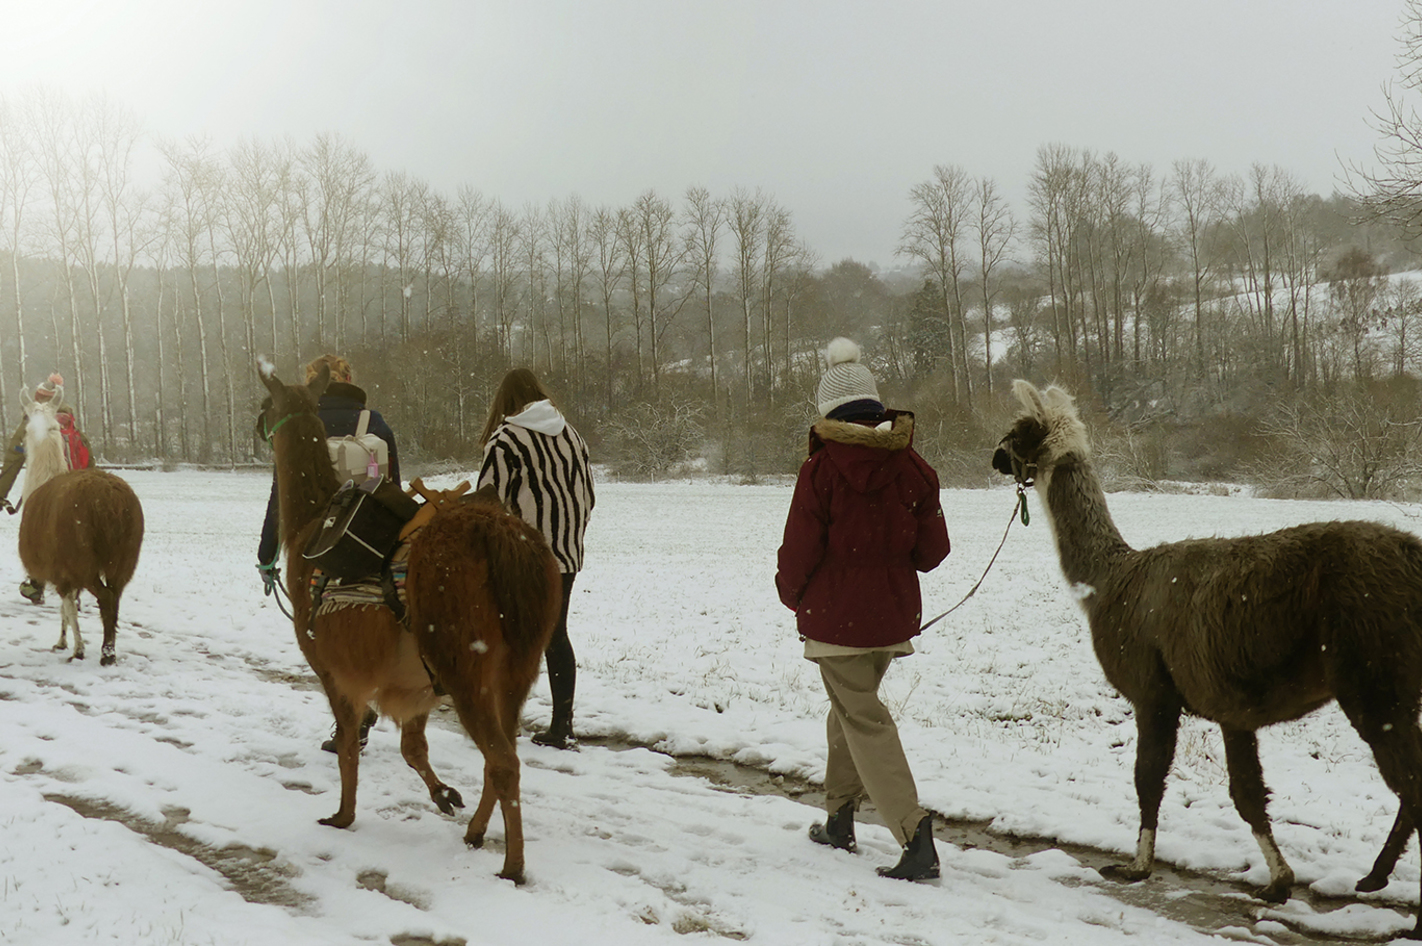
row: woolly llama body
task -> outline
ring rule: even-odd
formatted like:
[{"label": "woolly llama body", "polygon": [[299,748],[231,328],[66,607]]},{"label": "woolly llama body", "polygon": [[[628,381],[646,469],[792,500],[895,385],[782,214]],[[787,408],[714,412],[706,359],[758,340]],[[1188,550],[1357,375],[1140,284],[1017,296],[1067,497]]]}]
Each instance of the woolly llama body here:
[{"label": "woolly llama body", "polygon": [[78,621],[77,597],[80,590],[90,592],[98,603],[103,629],[100,665],[116,663],[116,633],[120,598],[136,569],[144,532],[144,519],[140,503],[130,486],[119,477],[95,468],[67,472],[56,414],[56,398],[44,402],[32,401],[27,405],[26,474],[22,492],[18,555],[31,580],[53,586],[60,596],[61,633],[55,649],[66,650],[68,631],[73,629],[74,649],[70,659],[84,659],[85,648]]},{"label": "woolly llama body", "polygon": [[1259,536],[1188,540],[1136,551],[1125,542],[1111,518],[1091,457],[1086,433],[1069,394],[1056,387],[1041,392],[1022,380],[1013,387],[1025,410],[1003,439],[993,458],[994,468],[1023,482],[1033,480],[1042,496],[1067,582],[1089,591],[1080,600],[1091,628],[1094,650],[1109,681],[1133,706],[1138,733],[1135,779],[1142,824],[1133,862],[1102,871],[1119,880],[1142,880],[1152,872],[1158,813],[1183,711],[1221,725],[1233,802],[1263,851],[1271,879],[1257,894],[1272,903],[1286,900],[1295,877],[1272,836],[1255,732],[1260,727],[1301,717],[1334,699],[1371,749],[1385,781],[1403,803],[1399,824],[1422,811],[1422,736],[1417,715],[1422,693],[1422,542],[1409,533],[1369,522],[1318,522]]}]

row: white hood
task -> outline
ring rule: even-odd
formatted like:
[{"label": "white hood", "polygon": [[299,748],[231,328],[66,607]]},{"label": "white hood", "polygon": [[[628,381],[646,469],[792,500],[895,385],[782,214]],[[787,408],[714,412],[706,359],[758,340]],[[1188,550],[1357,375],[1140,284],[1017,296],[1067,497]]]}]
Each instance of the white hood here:
[{"label": "white hood", "polygon": [[567,424],[565,418],[549,400],[545,399],[528,404],[519,414],[506,416],[506,422],[550,436],[555,436],[561,433]]}]

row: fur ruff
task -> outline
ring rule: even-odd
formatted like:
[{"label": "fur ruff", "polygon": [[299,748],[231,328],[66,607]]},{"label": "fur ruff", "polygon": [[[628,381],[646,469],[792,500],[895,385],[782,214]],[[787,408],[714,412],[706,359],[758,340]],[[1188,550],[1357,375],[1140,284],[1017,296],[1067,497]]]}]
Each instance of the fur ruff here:
[{"label": "fur ruff", "polygon": [[812,450],[814,435],[824,442],[832,442],[890,450],[903,450],[911,445],[914,426],[914,416],[908,412],[900,412],[893,419],[890,429],[886,430],[845,421],[822,419],[815,423],[812,429]]}]

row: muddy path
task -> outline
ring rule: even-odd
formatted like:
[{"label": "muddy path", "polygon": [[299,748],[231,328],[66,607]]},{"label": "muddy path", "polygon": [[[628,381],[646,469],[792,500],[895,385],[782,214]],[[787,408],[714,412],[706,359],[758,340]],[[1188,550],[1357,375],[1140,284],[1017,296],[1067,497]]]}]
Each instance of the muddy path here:
[{"label": "muddy path", "polygon": [[[1242,941],[1287,944],[1349,944],[1392,941],[1389,937],[1365,938],[1332,936],[1298,926],[1253,896],[1251,886],[1219,875],[1182,869],[1158,861],[1152,877],[1142,883],[1120,884],[1103,879],[1092,887],[1124,904],[1141,908],[1200,931]],[[746,795],[780,795],[808,806],[806,824],[823,816],[823,792],[815,783],[725,761],[703,757],[678,757],[670,770],[675,775],[702,778],[720,790]],[[936,838],[963,849],[983,849],[1017,860],[1048,850],[1062,851],[1094,870],[1126,860],[1120,854],[1046,838],[1015,836],[992,831],[988,822],[949,819],[934,813]],[[1369,909],[1391,909],[1411,925],[1415,916],[1412,904],[1371,897],[1324,897],[1299,884],[1293,891],[1293,898],[1304,901],[1317,917],[1358,903]],[[656,752],[656,746],[634,746],[619,739],[583,739],[581,744],[619,750],[642,747]]]},{"label": "muddy path", "polygon": [[[1122,903],[1147,910],[1200,931],[1246,942],[1289,944],[1340,944],[1389,941],[1385,938],[1338,937],[1305,928],[1254,898],[1248,886],[1225,876],[1188,870],[1158,862],[1153,876],[1143,883],[1119,884],[1103,880],[1090,886]],[[148,822],[127,811],[74,796],[55,793],[45,797],[88,817],[118,822],[154,843],[190,856],[222,875],[236,892],[249,901],[302,910],[309,900],[290,882],[291,876],[274,852],[240,847],[214,848],[193,840],[179,829],[189,813],[179,810],[164,811],[165,823]],[[676,756],[669,770],[673,775],[703,779],[717,790],[744,795],[779,795],[806,805],[806,825],[824,813],[821,787],[805,780],[709,757]],[[963,849],[980,849],[1018,860],[1050,849],[1064,852],[1094,870],[1124,860],[1120,854],[1045,838],[1015,836],[992,831],[989,823],[949,819],[935,814],[936,838]],[[1411,904],[1374,897],[1324,897],[1299,884],[1292,893],[1317,917],[1354,905],[1395,911],[1410,927],[1416,907]],[[661,751],[656,747],[617,737],[584,737],[581,750],[625,751],[635,749]],[[463,734],[452,712],[435,712],[430,723]],[[284,673],[281,682],[304,688],[318,689],[315,679]],[[378,889],[384,877],[359,877],[360,884]]]}]

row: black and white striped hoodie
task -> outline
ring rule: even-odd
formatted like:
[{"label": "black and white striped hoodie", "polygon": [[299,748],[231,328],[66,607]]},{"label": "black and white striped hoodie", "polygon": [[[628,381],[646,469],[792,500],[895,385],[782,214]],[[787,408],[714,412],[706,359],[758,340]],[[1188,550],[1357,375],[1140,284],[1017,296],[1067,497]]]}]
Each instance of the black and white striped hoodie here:
[{"label": "black and white striped hoodie", "polygon": [[492,484],[508,507],[545,536],[563,573],[577,573],[582,567],[584,533],[595,499],[586,443],[551,402],[545,399],[530,404],[518,414],[508,416],[494,431],[485,446],[478,487]]}]

